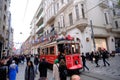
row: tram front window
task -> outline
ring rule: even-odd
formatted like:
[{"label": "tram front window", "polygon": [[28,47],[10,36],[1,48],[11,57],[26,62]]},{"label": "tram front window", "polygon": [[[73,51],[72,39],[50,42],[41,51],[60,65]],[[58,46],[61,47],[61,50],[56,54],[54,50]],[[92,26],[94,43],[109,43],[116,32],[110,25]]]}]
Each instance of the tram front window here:
[{"label": "tram front window", "polygon": [[58,51],[61,51],[59,52],[64,53],[64,44],[58,44]]}]

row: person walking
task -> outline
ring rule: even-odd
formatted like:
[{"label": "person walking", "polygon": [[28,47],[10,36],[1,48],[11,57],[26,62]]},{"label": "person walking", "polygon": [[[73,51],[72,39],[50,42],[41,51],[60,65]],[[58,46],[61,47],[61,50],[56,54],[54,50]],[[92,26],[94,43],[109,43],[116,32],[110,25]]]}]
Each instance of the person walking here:
[{"label": "person walking", "polygon": [[92,64],[93,62],[94,54],[93,50],[90,54],[90,60]]},{"label": "person walking", "polygon": [[25,71],[25,80],[34,80],[35,79],[35,75],[34,68],[32,61],[28,61]]},{"label": "person walking", "polygon": [[45,59],[46,58],[42,58],[42,60],[40,61],[38,69],[39,69],[40,75],[40,80],[46,80],[47,78],[47,69],[49,65],[48,64]]},{"label": "person walking", "polygon": [[95,61],[96,65],[96,67],[100,67],[99,63],[98,65],[99,57],[99,53],[96,51],[94,54]]},{"label": "person walking", "polygon": [[102,57],[103,61],[105,67],[107,63],[109,67],[110,66],[110,62],[109,64],[106,59],[108,58],[108,53],[105,49],[101,51],[103,52],[101,53],[102,55]]},{"label": "person walking", "polygon": [[30,60],[30,55],[27,55],[26,58],[27,63],[26,61],[27,64],[31,59]]},{"label": "person walking", "polygon": [[8,77],[9,75],[9,80],[16,80],[16,75],[18,72],[18,65],[14,63],[16,62],[13,60],[11,65],[9,67],[9,73]]},{"label": "person walking", "polygon": [[64,59],[61,59],[59,63],[59,75],[60,73],[59,77],[60,75],[60,80],[67,80],[67,69]]},{"label": "person walking", "polygon": [[61,59],[64,59],[65,61],[65,55],[63,53],[59,52],[58,53],[58,61],[60,62]]},{"label": "person walking", "polygon": [[89,69],[86,65],[86,56],[85,58],[84,53],[82,53],[81,57],[82,57],[83,69],[83,71],[85,71],[85,67],[89,72]]},{"label": "person walking", "polygon": [[57,58],[54,62],[53,67],[53,76],[54,80],[60,80],[59,73],[59,63],[57,62],[59,62]]},{"label": "person walking", "polygon": [[39,60],[37,54],[34,58],[34,62],[35,68],[35,73],[38,74],[37,70],[38,68]]},{"label": "person walking", "polygon": [[8,72],[7,73],[8,69],[6,65],[5,64],[4,65],[5,61],[4,59],[0,59],[0,80],[7,80],[8,74],[7,76]]}]

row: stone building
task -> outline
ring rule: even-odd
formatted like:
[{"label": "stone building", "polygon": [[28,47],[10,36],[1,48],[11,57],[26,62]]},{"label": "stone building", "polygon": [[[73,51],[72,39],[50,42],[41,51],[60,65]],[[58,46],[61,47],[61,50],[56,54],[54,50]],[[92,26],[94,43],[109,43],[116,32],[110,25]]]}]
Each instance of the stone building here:
[{"label": "stone building", "polygon": [[9,25],[10,23],[9,24],[10,20],[10,15],[8,14],[10,14],[9,10],[10,4],[10,0],[0,0],[0,57],[2,57],[4,55],[8,55],[9,53],[8,54],[9,47],[8,49],[9,41],[9,27],[12,27]]},{"label": "stone building", "polygon": [[[32,30],[31,33],[34,44],[35,44],[31,51],[35,52],[41,46],[41,40],[43,40],[43,41],[47,38],[51,37],[52,35],[65,36],[69,35],[73,37],[74,37],[75,40],[80,40],[80,48],[81,52],[90,52],[94,50],[96,50],[100,47],[106,49],[111,53],[117,50],[119,51],[120,49],[120,8],[117,0],[42,0],[42,1],[38,9],[35,14],[31,23]],[[93,28],[93,32],[92,34],[92,30]]]}]

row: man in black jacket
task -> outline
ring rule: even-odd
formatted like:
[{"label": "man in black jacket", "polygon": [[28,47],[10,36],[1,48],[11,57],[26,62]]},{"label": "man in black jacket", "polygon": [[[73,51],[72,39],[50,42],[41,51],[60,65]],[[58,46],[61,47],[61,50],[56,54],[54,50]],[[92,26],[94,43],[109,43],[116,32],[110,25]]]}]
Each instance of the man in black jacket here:
[{"label": "man in black jacket", "polygon": [[46,58],[42,58],[42,59],[39,64],[39,68],[40,76],[40,80],[46,80],[47,76],[47,72],[48,64],[45,59]]},{"label": "man in black jacket", "polygon": [[39,60],[37,54],[34,58],[34,62],[35,68],[35,73],[38,74],[37,70],[38,68]]},{"label": "man in black jacket", "polygon": [[7,80],[7,73],[8,69],[6,65],[4,65],[4,60],[2,58],[0,61],[0,80]]},{"label": "man in black jacket", "polygon": [[85,71],[85,67],[88,71],[89,69],[86,65],[86,56],[85,58],[84,53],[82,53],[81,58],[82,56],[83,67],[83,71]]},{"label": "man in black jacket", "polygon": [[107,62],[108,66],[110,66],[110,62],[109,64],[108,61],[105,59],[108,58],[108,54],[110,53],[106,52],[108,51],[104,49],[104,50],[101,51],[103,62],[105,67]]}]

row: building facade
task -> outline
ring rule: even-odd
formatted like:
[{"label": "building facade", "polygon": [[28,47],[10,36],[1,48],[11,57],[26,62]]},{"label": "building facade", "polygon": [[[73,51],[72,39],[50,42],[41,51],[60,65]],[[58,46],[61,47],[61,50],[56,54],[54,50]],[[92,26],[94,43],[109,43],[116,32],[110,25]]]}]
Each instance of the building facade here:
[{"label": "building facade", "polygon": [[[76,40],[80,39],[80,48],[81,52],[90,52],[94,50],[96,50],[100,47],[105,49],[109,51],[111,53],[115,51],[120,51],[120,8],[117,0],[42,0],[42,1],[38,9],[35,14],[31,23],[32,29],[31,33],[33,33],[32,36],[32,40],[34,45],[32,49],[32,53],[37,53],[41,45],[45,40],[49,40],[50,37],[57,34],[59,36],[64,36],[71,35]],[[92,31],[93,29],[93,33]]]},{"label": "building facade", "polygon": [[9,39],[9,27],[11,27],[9,24],[9,17],[10,19],[9,15],[10,11],[9,13],[10,1],[11,0],[0,0],[0,57],[2,57],[4,55],[8,55],[9,54],[8,51],[9,47],[8,49]]},{"label": "building facade", "polygon": [[24,55],[31,54],[31,48],[32,46],[31,41],[31,37],[29,36],[26,41],[22,44],[20,51],[20,54],[26,54]]}]

